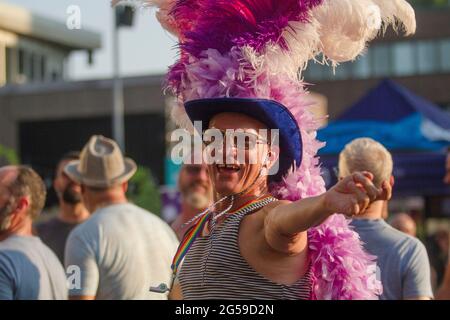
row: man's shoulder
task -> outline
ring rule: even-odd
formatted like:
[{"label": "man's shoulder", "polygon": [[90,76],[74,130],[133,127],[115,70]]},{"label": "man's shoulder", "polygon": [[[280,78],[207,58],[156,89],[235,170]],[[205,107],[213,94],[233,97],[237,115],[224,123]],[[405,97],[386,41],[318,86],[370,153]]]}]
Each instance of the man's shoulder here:
[{"label": "man's shoulder", "polygon": [[93,214],[87,219],[81,223],[75,226],[70,232],[67,238],[67,241],[71,241],[76,238],[80,238],[85,239],[94,235],[98,234],[100,225],[99,216],[97,216]]},{"label": "man's shoulder", "polygon": [[417,238],[407,234],[399,230],[398,230],[391,226],[387,224],[386,231],[389,232],[392,237],[398,241],[401,245],[412,248],[420,247],[424,247],[424,246],[421,241]]},{"label": "man's shoulder", "polygon": [[158,232],[162,237],[168,237],[170,240],[178,243],[178,239],[175,233],[169,224],[157,215],[143,208],[137,206],[129,202],[129,207],[137,216],[140,222],[147,224],[154,232]]},{"label": "man's shoulder", "polygon": [[389,238],[391,239],[391,243],[389,245],[392,249],[398,251],[401,259],[408,259],[408,258],[419,254],[426,253],[426,249],[424,245],[418,238],[414,237],[396,229],[389,225],[388,226],[385,231],[389,234]]},{"label": "man's shoulder", "polygon": [[13,236],[3,241],[3,246],[0,241],[0,257],[2,256],[4,258],[10,256],[14,256],[15,258],[22,257],[29,259],[29,257],[34,257],[37,253],[40,255],[45,255],[46,257],[51,256],[52,259],[54,255],[52,250],[44,243],[38,237],[32,236]]},{"label": "man's shoulder", "polygon": [[394,228],[387,223],[383,221],[361,220],[353,220],[350,224],[360,236],[376,241],[386,249],[384,250],[397,250],[403,248],[407,248],[416,247],[423,244],[418,239],[404,233]]},{"label": "man's shoulder", "polygon": [[147,210],[132,203],[128,203],[127,206],[127,210],[128,210],[134,213],[137,217],[148,221],[159,225],[169,226],[167,223],[154,213]]}]

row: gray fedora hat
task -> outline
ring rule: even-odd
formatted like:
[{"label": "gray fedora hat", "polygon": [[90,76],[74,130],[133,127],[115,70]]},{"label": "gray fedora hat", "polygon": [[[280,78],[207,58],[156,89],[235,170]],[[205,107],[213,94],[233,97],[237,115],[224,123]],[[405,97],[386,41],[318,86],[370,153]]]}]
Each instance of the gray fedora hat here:
[{"label": "gray fedora hat", "polygon": [[70,178],[79,183],[87,186],[103,188],[113,186],[129,180],[133,176],[136,171],[137,167],[136,163],[130,158],[124,158],[120,149],[115,141],[99,135],[93,135],[83,149],[80,156],[80,160],[72,161],[64,167],[64,171]]}]

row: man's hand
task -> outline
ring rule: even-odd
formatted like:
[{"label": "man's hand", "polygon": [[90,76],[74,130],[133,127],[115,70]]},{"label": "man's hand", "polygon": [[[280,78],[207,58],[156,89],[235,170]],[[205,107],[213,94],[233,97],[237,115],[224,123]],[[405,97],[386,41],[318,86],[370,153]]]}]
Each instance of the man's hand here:
[{"label": "man's hand", "polygon": [[325,205],[327,209],[334,212],[343,214],[350,217],[356,215],[363,214],[370,204],[379,200],[390,200],[392,193],[392,188],[388,181],[383,182],[381,188],[377,188],[373,183],[373,175],[368,172],[356,172],[349,176],[348,176],[341,180],[327,192],[325,194]]}]

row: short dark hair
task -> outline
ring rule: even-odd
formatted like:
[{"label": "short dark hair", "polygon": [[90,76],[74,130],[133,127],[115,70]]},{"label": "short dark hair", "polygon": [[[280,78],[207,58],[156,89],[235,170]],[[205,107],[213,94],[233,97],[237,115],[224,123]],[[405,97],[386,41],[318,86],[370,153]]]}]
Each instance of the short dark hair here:
[{"label": "short dark hair", "polygon": [[39,175],[31,168],[27,166],[17,166],[18,173],[16,178],[9,187],[15,202],[19,197],[30,196],[30,204],[29,215],[33,218],[37,217],[40,213],[44,207],[47,193],[45,185],[43,181]]},{"label": "short dark hair", "polygon": [[78,151],[69,151],[62,155],[58,162],[58,164],[64,161],[69,160],[79,160],[80,158],[80,152]]}]

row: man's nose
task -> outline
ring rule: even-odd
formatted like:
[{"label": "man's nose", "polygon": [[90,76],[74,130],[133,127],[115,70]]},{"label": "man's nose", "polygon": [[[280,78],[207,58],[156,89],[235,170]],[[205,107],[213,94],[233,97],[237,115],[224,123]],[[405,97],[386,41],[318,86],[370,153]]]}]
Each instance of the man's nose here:
[{"label": "man's nose", "polygon": [[204,181],[208,181],[209,179],[208,171],[207,167],[202,167],[199,171],[198,175],[198,179]]},{"label": "man's nose", "polygon": [[234,163],[237,156],[237,146],[234,144],[233,143],[226,145],[225,143],[222,151],[222,155],[225,155],[225,160],[224,158],[225,164],[232,164]]}]

